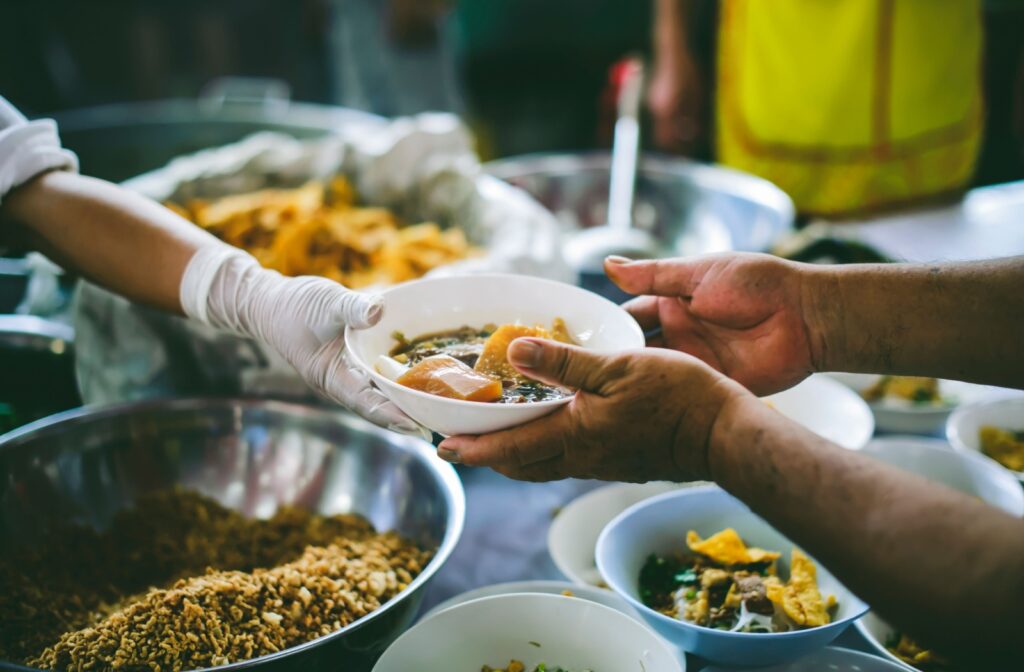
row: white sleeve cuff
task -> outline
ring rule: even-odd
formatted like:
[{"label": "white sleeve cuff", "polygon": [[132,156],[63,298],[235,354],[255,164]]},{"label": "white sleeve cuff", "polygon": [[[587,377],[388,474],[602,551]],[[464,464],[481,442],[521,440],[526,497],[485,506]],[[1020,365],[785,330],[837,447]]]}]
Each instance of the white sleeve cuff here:
[{"label": "white sleeve cuff", "polygon": [[232,260],[239,260],[242,267],[258,266],[256,260],[247,252],[220,242],[204,246],[195,253],[186,266],[179,289],[179,298],[182,309],[186,316],[203,324],[212,325],[209,309],[209,300],[211,292],[221,270]]},{"label": "white sleeve cuff", "polygon": [[59,169],[77,172],[79,163],[74,153],[61,147],[56,125],[53,120],[45,119],[24,123],[18,123],[0,130],[0,201],[13,189],[30,180],[42,172]]}]

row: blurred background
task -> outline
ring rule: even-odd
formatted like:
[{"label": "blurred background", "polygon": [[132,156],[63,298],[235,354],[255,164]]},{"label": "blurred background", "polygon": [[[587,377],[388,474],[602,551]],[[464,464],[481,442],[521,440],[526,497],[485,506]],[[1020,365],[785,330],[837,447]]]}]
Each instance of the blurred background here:
[{"label": "blurred background", "polygon": [[538,150],[583,148],[609,142],[608,129],[599,130],[599,119],[613,110],[610,102],[602,106],[610,63],[630,52],[648,49],[651,10],[647,3],[616,0],[500,0],[453,2],[438,0],[113,0],[85,3],[69,0],[9,3],[0,30],[0,90],[31,116],[108,103],[200,96],[208,83],[224,76],[271,78],[288,84],[294,100],[334,104],[391,116],[434,110],[465,112],[480,135],[483,151],[494,156]]},{"label": "blurred background", "polygon": [[[210,82],[225,76],[269,78],[287,84],[293,99],[340,105],[392,117],[433,109],[463,113],[476,133],[483,160],[535,151],[584,149],[609,146],[614,109],[608,68],[628,53],[651,53],[653,2],[640,0],[223,0],[45,0],[26,2],[6,0],[0,30],[0,91],[29,115],[51,114],[109,103],[199,97]],[[984,3],[984,55],[985,137],[974,183],[1005,182],[1024,175],[1024,2],[990,0]],[[718,2],[695,0],[689,22],[690,44],[705,87],[712,87]],[[710,125],[704,124],[685,151],[698,159],[713,159]],[[700,97],[703,108],[709,107],[713,92]]]}]

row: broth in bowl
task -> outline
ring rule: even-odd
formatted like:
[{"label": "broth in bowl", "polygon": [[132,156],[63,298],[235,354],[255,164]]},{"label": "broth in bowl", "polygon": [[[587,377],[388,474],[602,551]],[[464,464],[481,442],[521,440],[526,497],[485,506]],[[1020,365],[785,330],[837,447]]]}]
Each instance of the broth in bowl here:
[{"label": "broth in bowl", "polygon": [[539,325],[534,327],[512,324],[497,326],[489,324],[479,328],[464,326],[453,330],[418,336],[409,341],[401,331],[393,334],[396,344],[389,354],[378,359],[377,371],[404,386],[439,396],[460,400],[512,404],[558,400],[573,395],[569,389],[536,381],[522,375],[508,362],[507,349],[515,339],[523,337],[546,338],[575,345],[563,320],[555,317],[550,331]]}]

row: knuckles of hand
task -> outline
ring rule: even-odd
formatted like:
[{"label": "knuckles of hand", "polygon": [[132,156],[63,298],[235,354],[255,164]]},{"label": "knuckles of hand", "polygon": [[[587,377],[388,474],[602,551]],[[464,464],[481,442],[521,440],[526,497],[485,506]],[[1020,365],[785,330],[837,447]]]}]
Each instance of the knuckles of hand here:
[{"label": "knuckles of hand", "polygon": [[509,474],[532,480],[546,480],[568,476],[640,482],[669,479],[681,480],[695,476],[681,471],[674,453],[677,446],[702,446],[704,442],[690,439],[689,435],[705,437],[710,427],[681,426],[677,419],[684,414],[702,425],[715,416],[714,410],[686,414],[686,408],[694,403],[718,405],[717,394],[706,394],[715,386],[716,374],[693,358],[674,352],[648,352],[611,356],[602,368],[602,394],[582,391],[564,411],[557,434],[546,439],[557,443],[557,457],[530,464],[523,461],[522,454],[537,454],[515,438],[507,443],[503,461],[512,467]]}]

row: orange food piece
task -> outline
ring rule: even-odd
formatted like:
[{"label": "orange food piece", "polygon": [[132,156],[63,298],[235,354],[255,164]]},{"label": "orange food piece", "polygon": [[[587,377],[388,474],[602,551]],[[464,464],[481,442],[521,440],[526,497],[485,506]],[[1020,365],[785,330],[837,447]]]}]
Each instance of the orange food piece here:
[{"label": "orange food piece", "polygon": [[501,381],[476,371],[460,361],[447,355],[438,355],[422,360],[397,379],[398,383],[407,387],[443,397],[467,401],[494,402],[502,397],[503,388]]},{"label": "orange food piece", "polygon": [[532,327],[521,325],[507,324],[499,327],[487,340],[484,345],[483,350],[475,366],[476,371],[502,379],[511,380],[524,378],[509,362],[507,356],[508,347],[515,339],[523,337],[550,338],[549,332],[541,327]]}]

